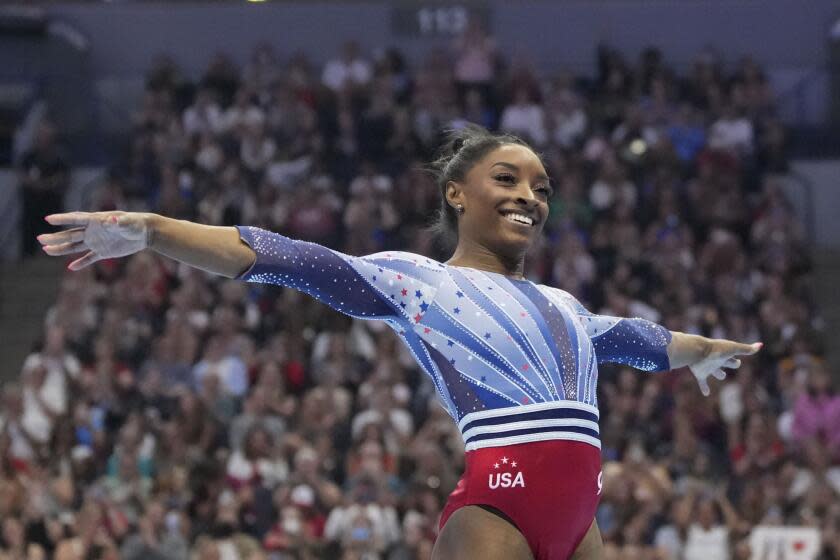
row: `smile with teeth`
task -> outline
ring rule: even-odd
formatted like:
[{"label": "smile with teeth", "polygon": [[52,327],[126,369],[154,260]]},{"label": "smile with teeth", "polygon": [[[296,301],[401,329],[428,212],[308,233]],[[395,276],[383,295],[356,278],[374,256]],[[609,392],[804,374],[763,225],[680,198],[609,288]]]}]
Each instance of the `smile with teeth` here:
[{"label": "smile with teeth", "polygon": [[507,213],[503,214],[508,221],[515,223],[519,223],[524,224],[530,226],[534,226],[534,221],[532,218],[516,213]]}]

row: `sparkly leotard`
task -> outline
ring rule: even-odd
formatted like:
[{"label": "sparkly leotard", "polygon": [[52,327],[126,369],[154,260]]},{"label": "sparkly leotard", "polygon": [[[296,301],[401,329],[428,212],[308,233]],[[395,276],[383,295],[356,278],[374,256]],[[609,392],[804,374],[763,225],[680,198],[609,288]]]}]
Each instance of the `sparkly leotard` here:
[{"label": "sparkly leotard", "polygon": [[243,280],[287,286],[307,293],[337,310],[356,318],[385,321],[403,340],[424,372],[432,378],[443,405],[459,425],[467,450],[546,440],[569,440],[587,443],[600,448],[596,390],[598,363],[615,362],[648,371],[669,370],[666,348],[672,336],[668,330],[644,319],[625,319],[591,314],[566,291],[485,271],[448,265],[408,252],[385,252],[362,257],[349,256],[312,243],[298,241],[254,227],[238,227],[242,239],[258,254],[255,264],[241,276]]}]

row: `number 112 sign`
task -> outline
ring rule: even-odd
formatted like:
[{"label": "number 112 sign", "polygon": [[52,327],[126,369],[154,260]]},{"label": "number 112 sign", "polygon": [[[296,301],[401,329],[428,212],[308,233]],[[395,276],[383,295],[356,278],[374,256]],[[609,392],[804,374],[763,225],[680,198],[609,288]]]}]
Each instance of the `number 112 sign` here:
[{"label": "number 112 sign", "polygon": [[393,6],[391,14],[393,33],[398,36],[421,37],[448,37],[456,36],[465,30],[470,21],[477,20],[487,29],[490,22],[490,9],[486,4],[474,1],[464,2],[402,2]]}]

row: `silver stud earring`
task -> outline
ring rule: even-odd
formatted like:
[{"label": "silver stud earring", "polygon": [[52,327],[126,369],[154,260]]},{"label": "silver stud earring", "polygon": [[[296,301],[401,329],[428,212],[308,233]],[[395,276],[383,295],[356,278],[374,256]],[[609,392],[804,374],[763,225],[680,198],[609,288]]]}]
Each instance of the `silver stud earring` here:
[{"label": "silver stud earring", "polygon": [[460,204],[459,203],[456,207],[456,211],[459,212],[457,213],[463,215],[465,211],[464,207]]}]

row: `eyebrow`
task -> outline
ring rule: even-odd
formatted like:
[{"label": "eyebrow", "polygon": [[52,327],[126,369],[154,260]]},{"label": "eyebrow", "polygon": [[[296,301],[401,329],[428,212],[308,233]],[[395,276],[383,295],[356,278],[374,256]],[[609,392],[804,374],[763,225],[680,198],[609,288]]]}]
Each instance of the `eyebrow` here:
[{"label": "eyebrow", "polygon": [[[501,166],[507,168],[513,171],[520,171],[519,167],[513,164],[506,162],[496,162],[490,167]],[[546,181],[550,182],[550,178],[544,173],[539,173],[537,177]]]}]

